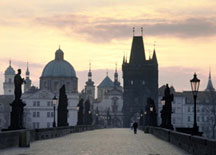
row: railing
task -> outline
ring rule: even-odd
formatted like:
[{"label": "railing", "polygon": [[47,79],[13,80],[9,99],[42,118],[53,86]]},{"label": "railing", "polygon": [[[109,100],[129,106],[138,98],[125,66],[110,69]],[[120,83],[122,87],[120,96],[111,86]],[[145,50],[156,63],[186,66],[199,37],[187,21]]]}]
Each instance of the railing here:
[{"label": "railing", "polygon": [[75,133],[80,132],[92,130],[102,128],[98,126],[86,126],[82,125],[84,126],[77,126],[63,127],[49,128],[35,129],[27,130],[29,129],[10,131],[0,132],[0,149],[17,146],[22,147],[29,147],[31,142],[38,140],[48,139],[51,138],[60,137],[71,133]]},{"label": "railing", "polygon": [[145,133],[149,133],[152,134],[161,139],[171,143],[194,155],[216,155],[216,140],[212,140],[208,139],[198,136],[196,136],[189,134],[178,132],[162,128],[156,127],[152,127],[146,126],[148,127],[140,127],[141,131],[142,129]]}]

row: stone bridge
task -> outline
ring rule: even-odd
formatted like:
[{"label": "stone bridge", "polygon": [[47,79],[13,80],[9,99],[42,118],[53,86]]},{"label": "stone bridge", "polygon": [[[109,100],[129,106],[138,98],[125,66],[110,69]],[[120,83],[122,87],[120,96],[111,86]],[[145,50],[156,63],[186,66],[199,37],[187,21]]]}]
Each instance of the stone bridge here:
[{"label": "stone bridge", "polygon": [[[30,133],[31,141],[30,147],[16,147],[18,146],[8,148],[8,147],[0,150],[0,155],[186,155],[190,154],[177,145],[170,143],[170,137],[166,139],[167,135],[168,130],[161,130],[157,128],[149,128],[144,130],[152,134],[144,133],[143,130],[138,130],[138,134],[134,134],[133,131],[128,128],[121,128],[101,129],[93,130],[89,127],[90,128],[85,127],[85,129],[77,129],[73,131],[77,133],[70,134],[66,134],[66,130],[60,134],[55,138],[51,137],[51,132],[40,131],[40,133]],[[36,137],[41,140],[38,140],[33,141],[32,137]],[[200,155],[204,154],[211,155],[211,154],[207,152],[205,153],[201,152]],[[52,132],[58,133],[54,129]],[[198,154],[196,152],[192,153],[191,154]],[[181,142],[177,138],[178,143]],[[0,138],[2,137],[0,133]],[[86,132],[79,132],[84,131]]]}]

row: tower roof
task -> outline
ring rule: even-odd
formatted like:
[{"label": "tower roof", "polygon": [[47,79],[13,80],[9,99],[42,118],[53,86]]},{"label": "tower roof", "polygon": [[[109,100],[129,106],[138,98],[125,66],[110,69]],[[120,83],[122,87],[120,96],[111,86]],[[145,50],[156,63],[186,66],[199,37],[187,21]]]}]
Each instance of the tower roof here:
[{"label": "tower roof", "polygon": [[41,78],[42,77],[76,77],[76,75],[75,71],[73,67],[70,63],[65,60],[64,59],[63,55],[65,54],[63,52],[60,48],[56,51],[55,56],[55,60],[50,61],[44,68],[42,74]]},{"label": "tower roof", "polygon": [[27,61],[27,66],[26,75],[30,75],[30,74],[28,66],[28,62]]},{"label": "tower roof", "polygon": [[208,91],[214,91],[215,90],[212,83],[211,78],[211,71],[209,71],[209,77],[207,87],[205,90]]},{"label": "tower roof", "polygon": [[157,63],[157,58],[156,53],[154,48],[153,54],[152,61],[156,63]]},{"label": "tower roof", "polygon": [[113,87],[114,85],[113,81],[107,76],[106,76],[102,82],[97,86],[100,87]]},{"label": "tower roof", "polygon": [[15,71],[11,66],[11,61],[9,61],[9,66],[5,71],[5,75],[15,75]]},{"label": "tower roof", "polygon": [[145,60],[145,53],[143,41],[143,37],[141,36],[133,36],[133,38],[131,50],[130,57],[130,62],[128,63],[133,64],[143,64],[143,63]]}]

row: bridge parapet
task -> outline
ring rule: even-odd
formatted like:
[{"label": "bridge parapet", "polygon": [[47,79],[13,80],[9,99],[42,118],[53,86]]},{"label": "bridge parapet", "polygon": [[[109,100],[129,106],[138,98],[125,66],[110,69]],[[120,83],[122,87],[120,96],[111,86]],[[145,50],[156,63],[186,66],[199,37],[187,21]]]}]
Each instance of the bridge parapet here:
[{"label": "bridge parapet", "polygon": [[30,130],[26,129],[20,130],[10,131],[0,132],[0,149],[17,146],[24,147],[29,147],[31,142],[38,140],[60,137],[71,133],[75,133],[80,132],[92,130],[101,128],[98,126],[89,126],[81,125],[83,126],[78,126],[62,127],[50,128],[34,129]]},{"label": "bridge parapet", "polygon": [[171,143],[185,150],[186,151],[195,155],[215,155],[216,153],[216,140],[207,139],[199,136],[196,136],[189,134],[178,132],[162,128],[156,127],[152,127],[146,126],[148,127],[141,127],[140,129],[144,131],[145,133],[149,133],[152,134],[161,139]]}]

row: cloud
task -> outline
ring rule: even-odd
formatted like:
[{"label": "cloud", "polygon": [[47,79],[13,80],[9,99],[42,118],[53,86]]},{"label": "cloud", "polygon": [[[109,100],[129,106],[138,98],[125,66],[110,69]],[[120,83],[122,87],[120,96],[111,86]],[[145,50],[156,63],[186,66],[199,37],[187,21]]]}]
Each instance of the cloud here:
[{"label": "cloud", "polygon": [[65,31],[65,34],[71,33],[75,33],[79,35],[83,35],[87,40],[94,42],[109,42],[114,39],[127,39],[131,37],[132,27],[143,27],[145,36],[173,37],[180,38],[194,38],[216,36],[216,18],[212,17],[213,18],[189,18],[182,20],[171,20],[156,18],[148,18],[126,19],[105,18],[101,18],[91,17],[86,15],[72,14],[69,15],[57,15],[49,17],[39,17],[35,19],[38,24],[55,27],[61,30],[61,31]]}]

